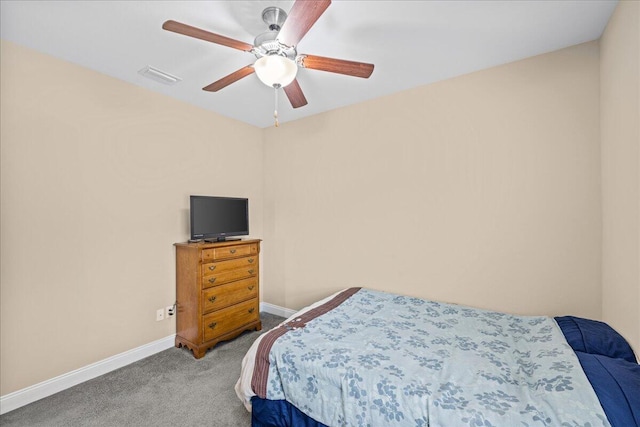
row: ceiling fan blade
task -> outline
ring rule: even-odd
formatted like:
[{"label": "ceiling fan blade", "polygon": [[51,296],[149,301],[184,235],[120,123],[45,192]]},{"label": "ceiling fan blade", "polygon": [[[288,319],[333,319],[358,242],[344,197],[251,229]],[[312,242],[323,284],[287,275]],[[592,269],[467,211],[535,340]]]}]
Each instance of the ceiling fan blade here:
[{"label": "ceiling fan blade", "polygon": [[290,84],[283,88],[285,93],[287,96],[293,108],[298,108],[307,105],[307,101],[296,78]]},{"label": "ceiling fan blade", "polygon": [[358,62],[324,57],[312,55],[300,55],[298,62],[305,68],[343,74],[356,77],[367,78],[371,75],[374,69],[374,65],[372,64]]},{"label": "ceiling fan blade", "polygon": [[162,28],[166,30],[192,37],[218,44],[244,51],[250,51],[253,49],[253,45],[210,32],[185,24],[171,20],[168,20],[163,24]]},{"label": "ceiling fan blade", "polygon": [[296,46],[317,20],[328,7],[331,3],[331,0],[297,0],[292,7],[277,37],[278,41],[288,46]]},{"label": "ceiling fan blade", "polygon": [[203,88],[203,90],[212,92],[216,92],[233,83],[251,74],[255,71],[252,65],[248,65],[234,72]]}]

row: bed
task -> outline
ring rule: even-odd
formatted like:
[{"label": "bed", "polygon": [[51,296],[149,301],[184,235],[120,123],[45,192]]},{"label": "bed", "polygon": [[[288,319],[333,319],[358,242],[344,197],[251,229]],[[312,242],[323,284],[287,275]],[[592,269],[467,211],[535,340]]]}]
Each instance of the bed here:
[{"label": "bed", "polygon": [[605,426],[624,427],[640,425],[640,369],[629,343],[606,324],[575,317],[520,316],[416,298],[362,288],[351,288],[337,293],[302,310],[256,340],[243,360],[241,376],[236,385],[236,393],[251,412],[253,427],[388,426]]}]

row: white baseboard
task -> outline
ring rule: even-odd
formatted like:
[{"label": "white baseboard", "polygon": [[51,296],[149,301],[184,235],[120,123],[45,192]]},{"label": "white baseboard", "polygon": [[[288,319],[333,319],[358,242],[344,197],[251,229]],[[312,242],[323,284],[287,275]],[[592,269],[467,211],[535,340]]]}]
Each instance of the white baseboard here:
[{"label": "white baseboard", "polygon": [[296,310],[289,309],[265,302],[260,302],[260,311],[279,316],[287,318],[291,316],[297,312]]},{"label": "white baseboard", "polygon": [[[79,384],[147,357],[175,346],[175,334],[147,344],[119,354],[56,377],[0,397],[0,414],[6,413]],[[265,302],[260,302],[260,311],[287,318],[295,314],[296,310],[289,309]]]},{"label": "white baseboard", "polygon": [[175,334],[166,337],[97,362],[59,376],[0,397],[0,414],[3,414],[61,391],[137,361],[175,346]]}]

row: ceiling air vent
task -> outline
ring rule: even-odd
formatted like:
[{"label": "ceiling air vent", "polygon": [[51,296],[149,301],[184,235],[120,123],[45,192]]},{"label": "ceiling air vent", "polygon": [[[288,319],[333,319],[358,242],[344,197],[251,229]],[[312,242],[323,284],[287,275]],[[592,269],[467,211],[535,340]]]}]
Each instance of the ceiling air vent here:
[{"label": "ceiling air vent", "polygon": [[147,66],[137,72],[146,77],[158,82],[168,85],[173,85],[181,81],[182,79],[160,70],[151,66]]}]

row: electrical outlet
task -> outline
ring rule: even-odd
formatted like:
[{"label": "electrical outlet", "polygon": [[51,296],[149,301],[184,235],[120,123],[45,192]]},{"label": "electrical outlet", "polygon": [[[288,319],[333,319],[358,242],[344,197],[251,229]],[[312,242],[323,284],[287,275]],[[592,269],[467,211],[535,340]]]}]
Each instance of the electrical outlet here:
[{"label": "electrical outlet", "polygon": [[174,305],[170,305],[172,306],[167,306],[165,312],[165,317],[168,318],[174,315],[175,310],[174,309]]},{"label": "electrical outlet", "polygon": [[163,309],[158,309],[156,312],[156,321],[159,321],[164,320],[165,316],[165,310]]}]

